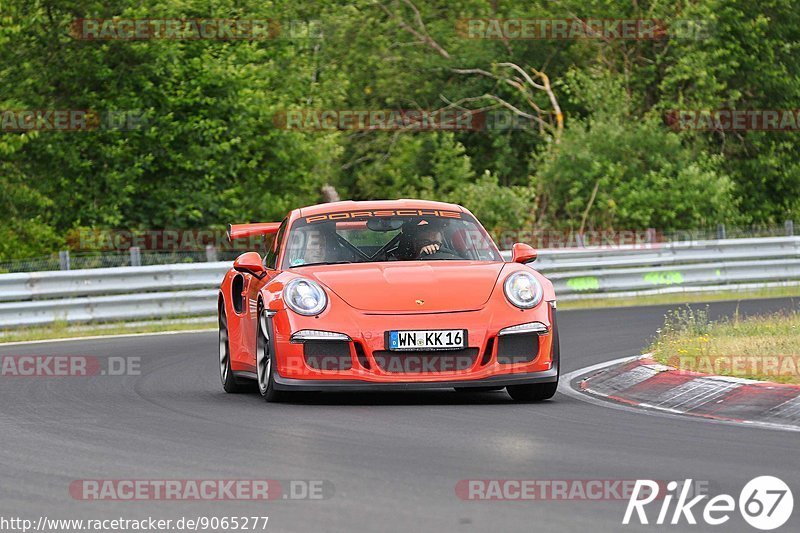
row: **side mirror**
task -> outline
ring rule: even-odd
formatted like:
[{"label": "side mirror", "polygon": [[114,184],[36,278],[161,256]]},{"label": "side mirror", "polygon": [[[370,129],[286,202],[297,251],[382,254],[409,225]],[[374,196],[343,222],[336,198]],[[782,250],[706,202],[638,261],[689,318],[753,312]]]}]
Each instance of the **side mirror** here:
[{"label": "side mirror", "polygon": [[244,253],[237,257],[233,264],[234,269],[239,272],[252,274],[254,276],[260,279],[266,275],[266,270],[262,263],[261,256],[256,252],[251,251]]},{"label": "side mirror", "polygon": [[520,243],[515,243],[512,247],[512,262],[519,263],[525,263],[533,261],[537,258],[537,253],[535,249],[528,244]]}]

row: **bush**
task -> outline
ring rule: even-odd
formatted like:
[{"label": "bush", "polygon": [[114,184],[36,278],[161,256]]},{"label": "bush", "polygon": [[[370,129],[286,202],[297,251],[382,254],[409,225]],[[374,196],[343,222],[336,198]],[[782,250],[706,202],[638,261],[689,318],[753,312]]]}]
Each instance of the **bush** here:
[{"label": "bush", "polygon": [[683,145],[678,134],[670,132],[658,121],[651,119],[638,120],[624,116],[600,115],[592,119],[573,122],[565,132],[560,144],[550,146],[539,158],[535,178],[547,201],[546,217],[556,225],[578,228],[585,214],[587,228],[608,228],[639,229],[654,227],[662,231],[705,226],[730,220],[734,211],[731,180],[719,170],[719,158],[698,154]]}]

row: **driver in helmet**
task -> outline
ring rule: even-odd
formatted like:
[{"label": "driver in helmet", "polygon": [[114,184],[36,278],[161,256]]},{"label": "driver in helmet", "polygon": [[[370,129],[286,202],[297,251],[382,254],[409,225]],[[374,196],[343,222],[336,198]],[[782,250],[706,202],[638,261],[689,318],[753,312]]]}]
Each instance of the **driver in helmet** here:
[{"label": "driver in helmet", "polygon": [[442,246],[443,238],[440,224],[432,221],[422,220],[421,221],[404,226],[399,245],[395,253],[395,258],[401,260],[408,260],[423,259],[438,252]]},{"label": "driver in helmet", "polygon": [[413,239],[416,252],[416,258],[421,258],[427,255],[435,254],[442,246],[443,238],[441,230],[438,224],[433,224],[423,220],[418,227]]}]

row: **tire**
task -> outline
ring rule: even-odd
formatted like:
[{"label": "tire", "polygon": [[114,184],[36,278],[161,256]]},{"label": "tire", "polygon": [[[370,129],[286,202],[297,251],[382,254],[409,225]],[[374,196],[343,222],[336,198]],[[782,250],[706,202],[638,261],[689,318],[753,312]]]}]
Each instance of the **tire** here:
[{"label": "tire", "polygon": [[560,374],[560,342],[556,319],[555,310],[553,310],[553,333],[554,337],[553,356],[553,363],[559,371],[556,377],[556,381],[551,383],[507,386],[507,391],[513,400],[520,402],[533,402],[547,400],[553,397],[557,391]]},{"label": "tire", "polygon": [[227,319],[223,304],[219,309],[218,318],[219,332],[218,336],[219,354],[219,363],[220,377],[223,388],[226,393],[239,393],[244,391],[246,387],[237,380],[231,368],[230,348],[227,324]]},{"label": "tire", "polygon": [[520,402],[530,402],[547,400],[554,396],[558,387],[558,381],[552,383],[508,386],[507,391],[513,400]]},{"label": "tire", "polygon": [[278,402],[282,400],[285,395],[275,389],[274,374],[274,354],[271,353],[270,347],[268,326],[262,305],[259,301],[258,311],[257,332],[256,359],[258,390],[262,397],[268,402]]},{"label": "tire", "polygon": [[473,387],[456,387],[455,390],[457,392],[466,393],[489,392],[501,391],[506,387],[498,386],[475,386]]}]

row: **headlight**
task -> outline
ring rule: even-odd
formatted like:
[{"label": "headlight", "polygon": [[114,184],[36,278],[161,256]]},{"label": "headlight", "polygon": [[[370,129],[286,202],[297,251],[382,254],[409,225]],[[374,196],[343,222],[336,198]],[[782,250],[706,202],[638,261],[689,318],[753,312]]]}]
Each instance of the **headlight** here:
[{"label": "headlight", "polygon": [[302,315],[309,316],[317,315],[325,309],[328,301],[327,296],[323,289],[315,282],[307,279],[297,278],[287,283],[284,289],[283,294],[284,300],[289,308],[295,312]]},{"label": "headlight", "polygon": [[524,309],[529,309],[535,307],[541,302],[543,295],[543,289],[536,277],[529,273],[525,272],[517,272],[509,275],[504,284],[504,291],[506,296],[510,303],[519,308]]}]

